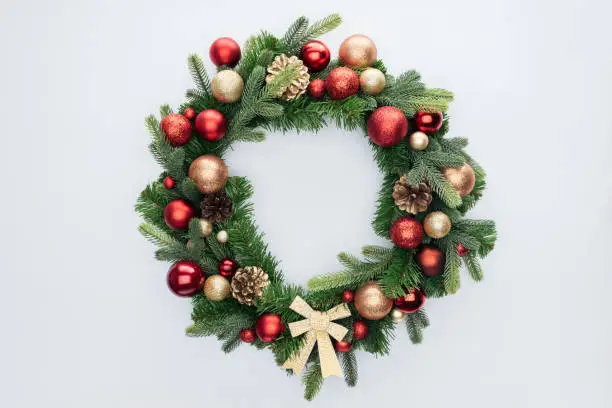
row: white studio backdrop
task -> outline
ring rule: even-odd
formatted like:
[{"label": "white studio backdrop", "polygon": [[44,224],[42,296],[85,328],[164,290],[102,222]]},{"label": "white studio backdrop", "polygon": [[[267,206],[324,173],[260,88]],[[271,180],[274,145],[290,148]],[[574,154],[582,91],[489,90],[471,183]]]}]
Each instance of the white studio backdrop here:
[{"label": "white studio backdrop", "polygon": [[[156,1],[30,1],[0,4],[0,110],[2,186],[0,252],[0,406],[9,408],[52,407],[373,407],[612,407],[610,292],[611,171],[608,158],[612,149],[612,101],[611,4],[606,1],[501,0],[352,2],[346,1],[264,2]],[[426,304],[431,321],[422,345],[414,346],[400,327],[390,356],[378,358],[359,353],[360,380],[357,388],[347,389],[341,379],[330,379],[314,403],[303,401],[301,382],[277,369],[270,354],[245,347],[225,356],[214,339],[189,339],[182,334],[189,323],[190,302],[170,295],[165,282],[166,264],[153,261],[153,248],[135,231],[140,221],[132,209],[138,193],[160,171],[148,153],[143,118],[165,102],[177,107],[191,84],[185,61],[190,52],[207,55],[208,45],[219,36],[231,36],[241,43],[262,28],[281,35],[293,19],[303,14],[314,20],[336,11],[342,14],[345,24],[323,38],[335,55],[342,39],[356,32],[371,36],[391,74],[417,68],[429,86],[450,89],[457,95],[451,109],[451,135],[470,137],[469,151],[488,171],[489,190],[470,216],[497,220],[499,233],[498,247],[484,263],[485,281],[475,285],[464,275],[460,294]],[[380,177],[364,137],[330,128],[317,134],[272,134],[263,145],[241,145],[227,157],[232,174],[249,176],[255,187],[255,213],[290,281],[303,284],[312,275],[338,270],[335,255],[341,251],[357,252],[362,245],[380,243],[369,227]]]}]

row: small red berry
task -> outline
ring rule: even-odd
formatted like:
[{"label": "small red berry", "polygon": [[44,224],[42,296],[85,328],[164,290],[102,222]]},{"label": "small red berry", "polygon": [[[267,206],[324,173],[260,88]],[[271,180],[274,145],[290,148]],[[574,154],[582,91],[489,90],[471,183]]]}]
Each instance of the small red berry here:
[{"label": "small red berry", "polygon": [[163,184],[166,189],[173,189],[175,186],[175,181],[172,177],[168,176],[163,179]]}]

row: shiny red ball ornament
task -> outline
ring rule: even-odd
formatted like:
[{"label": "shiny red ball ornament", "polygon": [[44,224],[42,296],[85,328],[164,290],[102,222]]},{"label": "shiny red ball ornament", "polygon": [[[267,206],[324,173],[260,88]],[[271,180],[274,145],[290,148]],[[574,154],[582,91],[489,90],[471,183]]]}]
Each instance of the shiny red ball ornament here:
[{"label": "shiny red ball ornament", "polygon": [[172,177],[168,176],[163,179],[163,184],[166,189],[173,189],[175,186],[175,181]]},{"label": "shiny red ball ornament", "polygon": [[422,308],[425,302],[426,298],[422,291],[418,289],[414,288],[407,292],[405,296],[395,299],[394,302],[395,306],[401,310],[406,313],[413,313],[417,311]]},{"label": "shiny red ball ornament", "polygon": [[367,335],[369,330],[367,325],[364,321],[360,320],[353,322],[353,336],[355,339],[360,340],[364,339]]},{"label": "shiny red ball ornament", "polygon": [[352,69],[345,67],[339,67],[332,70],[328,75],[325,81],[325,87],[331,99],[336,100],[340,100],[356,94],[359,89],[359,78],[356,73]]},{"label": "shiny red ball ornament", "polygon": [[353,347],[351,343],[347,341],[334,341],[334,347],[335,351],[343,353],[348,352],[353,348],[351,347]]},{"label": "shiny red ball ornament", "polygon": [[344,303],[348,303],[353,301],[354,297],[354,293],[350,290],[344,290],[342,294],[342,300]]},{"label": "shiny red ball ornament", "polygon": [[240,331],[239,335],[241,340],[246,343],[252,343],[256,338],[255,332],[251,329],[244,329]]},{"label": "shiny red ball ornament", "polygon": [[456,246],[457,254],[461,257],[462,257],[466,256],[469,252],[470,250],[462,245],[461,244],[457,244]]},{"label": "shiny red ball ornament", "polygon": [[256,326],[255,331],[257,335],[263,342],[268,343],[272,342],[278,338],[285,329],[285,325],[283,324],[279,315],[271,313],[265,313],[258,318],[256,322]]},{"label": "shiny red ball ornament", "polygon": [[183,115],[173,113],[166,116],[161,120],[160,125],[170,144],[175,147],[182,146],[188,143],[192,134],[192,126],[190,121]]},{"label": "shiny red ball ornament", "polygon": [[202,270],[199,265],[194,262],[186,260],[182,260],[172,265],[168,272],[167,279],[168,286],[172,292],[178,296],[187,297],[193,296],[201,291],[205,280]]},{"label": "shiny red ball ornament", "polygon": [[196,115],[196,113],[195,109],[189,107],[185,109],[183,113],[183,116],[189,120],[191,120],[195,119]]},{"label": "shiny red ball ornament", "polygon": [[221,66],[223,65],[233,67],[237,64],[241,57],[241,52],[239,44],[234,40],[228,37],[222,37],[214,41],[211,45],[209,51],[209,55],[212,62],[217,66]]},{"label": "shiny red ball ornament", "polygon": [[432,113],[419,111],[416,115],[415,120],[416,125],[419,130],[426,133],[432,133],[440,129],[442,125],[443,121],[443,114],[439,112]]},{"label": "shiny red ball ornament", "polygon": [[390,147],[399,144],[408,133],[408,121],[402,111],[396,107],[388,106],[382,106],[375,110],[370,116],[367,122],[367,134],[374,143],[382,147]]},{"label": "shiny red ball ornament", "polygon": [[324,97],[325,95],[325,83],[323,80],[319,79],[313,79],[309,84],[307,88],[308,95],[315,99],[320,99]]},{"label": "shiny red ball ornament", "polygon": [[199,135],[204,139],[211,142],[219,140],[224,136],[228,126],[227,120],[222,113],[214,109],[206,109],[198,114],[195,121],[195,128]]},{"label": "shiny red ball ornament", "polygon": [[171,229],[178,230],[187,229],[190,221],[195,215],[195,212],[192,206],[186,201],[182,199],[176,199],[167,204],[164,210],[164,219],[166,223]]},{"label": "shiny red ball ornament", "polygon": [[303,62],[310,72],[319,72],[326,68],[330,61],[331,55],[329,48],[322,42],[317,40],[310,40],[301,49],[300,54],[300,58]]},{"label": "shiny red ball ornament", "polygon": [[415,255],[415,259],[421,270],[424,275],[431,277],[439,275],[443,270],[445,262],[445,255],[440,249],[432,245],[424,245]]},{"label": "shiny red ball ornament", "polygon": [[238,265],[236,261],[229,258],[225,258],[220,261],[218,269],[219,269],[219,273],[223,276],[227,278],[231,277],[237,269]]},{"label": "shiny red ball ornament", "polygon": [[393,224],[390,230],[390,236],[393,243],[397,246],[403,249],[413,249],[418,247],[422,242],[424,235],[424,230],[422,224],[415,218],[409,216],[405,216],[396,220]]}]

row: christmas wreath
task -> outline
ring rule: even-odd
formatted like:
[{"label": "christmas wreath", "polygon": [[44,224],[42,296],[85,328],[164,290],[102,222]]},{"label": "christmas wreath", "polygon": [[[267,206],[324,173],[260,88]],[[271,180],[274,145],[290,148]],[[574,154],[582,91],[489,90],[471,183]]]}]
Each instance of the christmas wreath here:
[{"label": "christmas wreath", "polygon": [[[306,399],[312,399],[328,375],[343,375],[349,387],[357,383],[356,349],[375,354],[388,354],[396,325],[404,324],[413,343],[422,342],[422,330],[430,324],[423,308],[426,299],[455,293],[459,288],[462,263],[475,281],[483,279],[479,260],[493,249],[497,234],[493,221],[464,219],[464,215],[476,204],[485,189],[485,171],[465,152],[466,138],[449,138],[447,109],[453,95],[446,90],[426,88],[414,70],[393,78],[377,55],[375,43],[366,35],[352,35],[340,44],[338,59],[331,60],[329,48],[316,38],[340,25],[341,17],[332,15],[310,25],[304,16],[296,20],[281,39],[264,31],[248,40],[243,49],[231,38],[219,38],[211,44],[209,56],[218,69],[210,82],[202,61],[196,54],[187,60],[196,88],[186,91],[187,102],[175,113],[167,106],[161,106],[161,123],[152,115],[145,122],[153,138],[149,149],[165,171],[140,194],[135,208],[145,220],[139,231],[157,246],[156,258],[173,263],[166,278],[174,294],[193,298],[192,325],[186,329],[188,336],[217,336],[224,352],[230,352],[243,343],[272,351],[278,365],[295,374],[303,373]],[[313,277],[305,288],[287,283],[254,220],[251,202],[253,188],[245,177],[231,177],[222,156],[237,141],[263,141],[265,130],[316,132],[330,122],[347,130],[362,128],[369,138],[377,164],[384,176],[372,225],[376,233],[394,243],[392,247],[364,246],[361,257],[340,253],[343,271]]]}]

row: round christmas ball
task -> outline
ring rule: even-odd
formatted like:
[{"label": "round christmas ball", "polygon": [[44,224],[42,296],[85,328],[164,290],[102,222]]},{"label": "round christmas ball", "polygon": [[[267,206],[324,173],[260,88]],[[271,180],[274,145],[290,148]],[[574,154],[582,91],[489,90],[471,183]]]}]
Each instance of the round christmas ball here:
[{"label": "round christmas ball", "polygon": [[406,313],[413,313],[421,309],[425,302],[425,297],[422,291],[418,289],[411,289],[406,293],[404,297],[401,297],[394,300],[395,307]]},{"label": "round christmas ball", "polygon": [[214,41],[211,45],[209,51],[209,55],[211,60],[216,66],[220,66],[224,65],[233,67],[237,64],[241,57],[241,52],[239,44],[234,40],[228,37],[222,37]]},{"label": "round christmas ball", "polygon": [[191,123],[187,118],[179,114],[173,113],[166,116],[161,120],[160,125],[170,144],[175,147],[182,146],[188,143],[192,134],[192,127]]},{"label": "round christmas ball", "polygon": [[353,322],[353,336],[356,340],[360,340],[364,339],[367,335],[369,330],[368,326],[364,321],[360,320]]},{"label": "round christmas ball", "polygon": [[229,176],[228,169],[224,161],[218,157],[213,155],[202,155],[194,160],[190,166],[188,174],[190,179],[194,181],[198,189],[201,193],[208,194],[220,191],[226,184]]},{"label": "round christmas ball", "polygon": [[393,322],[398,323],[405,319],[406,317],[406,313],[400,309],[398,308],[393,308],[390,314]]},{"label": "round christmas ball", "polygon": [[455,190],[462,198],[471,193],[474,188],[476,180],[475,174],[473,169],[467,162],[460,168],[446,168],[442,169],[443,176],[453,187]]},{"label": "round christmas ball", "polygon": [[344,290],[342,294],[342,301],[345,303],[349,303],[353,301],[354,297],[354,293],[350,290]]},{"label": "round christmas ball", "polygon": [[255,331],[260,340],[266,343],[270,343],[277,339],[282,333],[284,331],[285,327],[279,315],[271,313],[265,313],[257,319]]},{"label": "round christmas ball", "polygon": [[316,40],[310,40],[301,49],[300,54],[300,58],[311,73],[318,72],[326,68],[330,61],[331,55],[328,47],[323,42]]},{"label": "round christmas ball", "polygon": [[332,70],[328,75],[325,82],[325,89],[332,100],[340,100],[356,94],[359,89],[359,78],[356,73],[352,69],[345,67],[339,67]]},{"label": "round christmas ball", "polygon": [[231,277],[238,268],[238,263],[234,260],[229,258],[225,258],[220,261],[218,269],[219,269],[219,273],[223,276],[227,278]]},{"label": "round christmas ball", "polygon": [[251,343],[255,341],[256,337],[256,336],[255,332],[251,329],[244,329],[240,331],[239,335],[241,340],[246,343]]},{"label": "round christmas ball", "polygon": [[415,255],[415,260],[424,275],[431,277],[439,275],[444,268],[445,260],[445,255],[440,249],[432,245],[424,245]]},{"label": "round christmas ball", "polygon": [[363,318],[370,320],[379,320],[385,317],[390,311],[393,305],[393,301],[385,296],[378,283],[374,281],[370,281],[363,285],[355,292],[354,299],[354,304],[356,309]]},{"label": "round christmas ball", "polygon": [[312,97],[312,98],[319,99],[323,98],[325,95],[325,83],[323,80],[319,79],[313,79],[309,84],[307,88],[308,95]]},{"label": "round christmas ball", "polygon": [[206,219],[200,219],[199,221],[201,234],[205,237],[207,237],[211,235],[213,231],[213,223]]},{"label": "round christmas ball", "polygon": [[171,266],[167,275],[167,282],[171,291],[178,296],[186,297],[190,297],[200,292],[205,280],[202,270],[199,265],[191,261],[186,260],[182,260]]},{"label": "round christmas ball", "polygon": [[218,242],[223,243],[227,243],[229,239],[229,235],[227,231],[223,230],[222,230],[218,232],[216,236]]},{"label": "round christmas ball", "polygon": [[408,121],[402,111],[396,107],[388,106],[383,106],[376,109],[370,116],[367,122],[367,134],[374,143],[382,147],[390,147],[399,144],[407,134],[408,130]]},{"label": "round christmas ball", "polygon": [[457,254],[461,257],[462,257],[466,256],[469,252],[470,250],[462,245],[461,244],[457,244],[456,246]]},{"label": "round christmas ball", "polygon": [[410,135],[409,140],[409,144],[412,149],[416,151],[420,151],[424,150],[428,147],[429,141],[429,137],[425,133],[420,131],[416,131]]},{"label": "round christmas ball", "polygon": [[220,301],[228,297],[230,293],[230,284],[228,280],[224,277],[220,275],[212,275],[205,280],[204,287],[204,294],[209,300],[214,301]]},{"label": "round christmas ball", "polygon": [[171,229],[180,230],[187,229],[189,225],[190,220],[195,216],[195,212],[192,206],[186,201],[182,199],[176,199],[167,204],[164,210],[164,219],[166,223]]},{"label": "round christmas ball", "polygon": [[334,341],[334,347],[335,351],[343,353],[350,351],[352,349],[352,345],[350,342],[346,341]]},{"label": "round christmas ball", "polygon": [[213,78],[211,84],[211,89],[214,97],[219,101],[225,103],[232,103],[238,101],[242,94],[244,87],[244,82],[241,76],[236,72],[232,70],[224,70],[218,72]]},{"label": "round christmas ball", "polygon": [[450,231],[452,226],[450,218],[443,212],[439,211],[435,211],[428,214],[425,218],[423,222],[423,226],[426,234],[431,237],[437,239],[442,238],[447,235]]},{"label": "round christmas ball", "polygon": [[393,224],[390,230],[390,236],[393,243],[397,246],[403,249],[413,249],[418,247],[422,241],[424,234],[424,229],[420,222],[414,218],[407,215],[396,220]]},{"label": "round christmas ball", "polygon": [[175,186],[175,181],[172,177],[168,176],[163,179],[163,184],[166,189],[173,189]]},{"label": "round christmas ball", "polygon": [[369,95],[376,95],[380,93],[384,88],[386,84],[386,80],[385,76],[383,72],[375,68],[368,68],[363,71],[359,77],[360,86],[362,91]]},{"label": "round christmas ball", "polygon": [[443,114],[439,112],[432,113],[419,111],[416,115],[415,120],[416,125],[419,130],[426,133],[432,133],[440,129],[442,125],[443,121]]},{"label": "round christmas ball", "polygon": [[211,142],[219,140],[224,136],[228,126],[227,120],[222,113],[214,109],[206,109],[198,114],[195,121],[195,127],[198,134],[204,139]]},{"label": "round christmas ball", "polygon": [[189,107],[185,109],[183,113],[183,116],[189,120],[191,120],[195,119],[196,115],[196,111],[191,107]]},{"label": "round christmas ball", "polygon": [[373,40],[366,36],[361,34],[354,34],[347,38],[341,43],[339,51],[339,58],[342,65],[344,65],[355,68],[360,67],[365,67],[373,65],[377,58],[377,49]]}]

